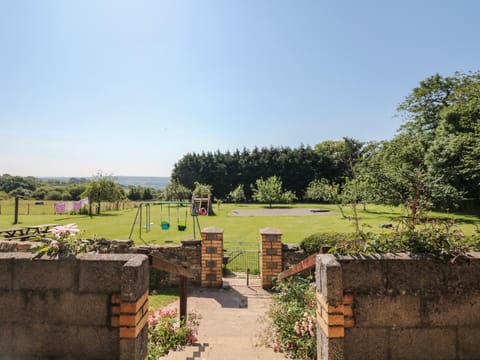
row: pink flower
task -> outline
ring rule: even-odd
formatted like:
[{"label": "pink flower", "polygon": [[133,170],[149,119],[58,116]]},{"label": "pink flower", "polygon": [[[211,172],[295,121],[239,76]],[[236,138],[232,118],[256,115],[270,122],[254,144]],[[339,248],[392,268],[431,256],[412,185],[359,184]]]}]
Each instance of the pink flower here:
[{"label": "pink flower", "polygon": [[57,226],[48,231],[51,233],[51,234],[58,238],[66,237],[70,236],[74,236],[80,231],[75,223],[71,223],[69,224]]},{"label": "pink flower", "polygon": [[154,313],[149,317],[148,321],[150,326],[151,324],[152,326],[157,324],[158,320],[155,313]]},{"label": "pink flower", "polygon": [[198,340],[196,336],[192,333],[190,333],[188,337],[188,343],[191,344],[197,341]]}]

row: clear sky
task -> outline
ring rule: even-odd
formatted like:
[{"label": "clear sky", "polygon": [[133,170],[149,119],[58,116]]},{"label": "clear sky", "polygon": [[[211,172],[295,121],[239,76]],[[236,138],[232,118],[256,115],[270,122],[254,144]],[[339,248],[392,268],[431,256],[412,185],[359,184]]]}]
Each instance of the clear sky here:
[{"label": "clear sky", "polygon": [[0,174],[43,176],[91,176],[100,171],[112,175],[169,176],[174,165],[185,153],[260,147],[314,145],[325,140],[337,140],[347,136],[366,141],[391,139],[403,120],[396,116],[396,107],[421,80],[436,73],[447,76],[457,71],[478,71],[480,62],[479,27],[480,2],[476,0],[375,0],[185,0],[79,0],[0,0]]}]

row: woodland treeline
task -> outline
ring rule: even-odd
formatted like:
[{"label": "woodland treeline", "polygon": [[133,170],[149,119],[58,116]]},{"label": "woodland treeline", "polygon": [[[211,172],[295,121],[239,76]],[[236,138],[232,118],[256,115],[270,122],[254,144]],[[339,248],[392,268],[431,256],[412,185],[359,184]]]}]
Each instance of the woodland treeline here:
[{"label": "woodland treeline", "polygon": [[294,149],[288,147],[243,149],[232,152],[207,152],[187,154],[176,163],[172,175],[173,181],[192,188],[195,181],[211,185],[215,196],[220,199],[226,198],[241,184],[248,200],[252,197],[252,186],[258,178],[279,177],[283,183],[283,188],[294,193],[298,199],[313,198],[321,200],[323,191],[317,192],[308,187],[317,184],[336,186],[337,196],[347,191],[359,201],[395,204],[406,202],[415,193],[420,200],[439,208],[453,208],[465,200],[480,201],[480,72],[462,73],[458,72],[451,76],[434,75],[422,81],[406,97],[396,111],[405,121],[392,139],[379,142],[363,142],[348,137],[338,141],[324,141],[312,147],[304,146]]},{"label": "woodland treeline", "polygon": [[[222,199],[228,198],[229,193],[240,185],[244,185],[244,191],[248,200],[252,197],[252,190],[250,185],[255,183],[257,179],[262,178],[266,179],[272,176],[276,176],[281,179],[285,189],[294,192],[299,199],[303,198],[306,188],[313,179],[325,178],[332,182],[343,182],[345,178],[351,176],[350,164],[350,156],[357,157],[363,144],[353,139],[346,139],[341,141],[331,141],[320,144],[314,148],[308,146],[304,146],[294,149],[286,147],[255,148],[251,150],[246,149],[223,153],[219,151],[198,154],[194,153],[185,155],[180,161],[175,164],[171,179],[180,183],[189,188],[193,188],[196,181],[201,183],[210,184],[215,197]],[[344,147],[350,145],[354,148],[352,154],[347,154]]]}]

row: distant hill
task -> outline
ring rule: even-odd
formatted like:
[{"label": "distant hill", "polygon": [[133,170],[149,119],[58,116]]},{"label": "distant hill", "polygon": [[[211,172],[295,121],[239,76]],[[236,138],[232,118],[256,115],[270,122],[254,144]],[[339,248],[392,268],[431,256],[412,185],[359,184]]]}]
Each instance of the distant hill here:
[{"label": "distant hill", "polygon": [[[135,186],[150,187],[156,189],[164,189],[170,182],[170,177],[158,177],[136,176],[113,176],[113,179],[121,185],[126,187],[131,186]],[[40,179],[47,180],[56,180],[64,182],[68,182],[72,177],[40,177]],[[92,177],[78,178],[76,179],[85,179],[90,180]]]},{"label": "distant hill", "polygon": [[120,185],[125,186],[135,186],[150,187],[156,189],[164,189],[170,182],[170,177],[155,177],[133,176],[114,176],[115,181],[117,181]]}]

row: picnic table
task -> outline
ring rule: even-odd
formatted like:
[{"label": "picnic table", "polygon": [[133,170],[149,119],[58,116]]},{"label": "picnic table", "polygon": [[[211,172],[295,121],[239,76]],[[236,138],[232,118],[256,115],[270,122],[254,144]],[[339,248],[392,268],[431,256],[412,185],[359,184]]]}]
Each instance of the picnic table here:
[{"label": "picnic table", "polygon": [[53,227],[58,226],[58,224],[43,224],[41,225],[36,225],[21,227],[15,227],[3,229],[0,229],[0,236],[3,236],[5,240],[26,240],[30,238],[30,237],[34,237],[45,234]]},{"label": "picnic table", "polygon": [[13,227],[15,228],[0,229],[0,235],[3,235],[3,237],[8,238],[23,236],[27,234],[26,229],[21,227]]},{"label": "picnic table", "polygon": [[26,231],[26,234],[37,235],[42,235],[48,233],[48,231],[52,228],[56,226],[58,226],[58,224],[43,224],[41,225],[27,226],[25,227]]}]

